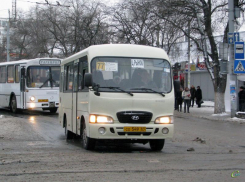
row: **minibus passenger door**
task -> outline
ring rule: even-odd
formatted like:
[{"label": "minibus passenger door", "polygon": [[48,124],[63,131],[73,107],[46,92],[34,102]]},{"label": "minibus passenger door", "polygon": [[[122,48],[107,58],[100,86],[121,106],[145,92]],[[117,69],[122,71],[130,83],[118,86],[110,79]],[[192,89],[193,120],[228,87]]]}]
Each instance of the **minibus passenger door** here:
[{"label": "minibus passenger door", "polygon": [[21,74],[20,79],[21,77],[20,84],[20,100],[22,108],[23,109],[25,109],[25,82],[26,74],[25,69],[26,71],[25,67],[21,67],[21,71],[20,72]]}]

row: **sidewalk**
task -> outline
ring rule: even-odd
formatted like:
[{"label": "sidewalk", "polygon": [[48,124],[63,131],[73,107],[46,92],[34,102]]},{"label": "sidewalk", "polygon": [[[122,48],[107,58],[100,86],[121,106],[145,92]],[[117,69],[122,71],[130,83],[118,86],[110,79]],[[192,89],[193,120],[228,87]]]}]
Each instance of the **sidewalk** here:
[{"label": "sidewalk", "polygon": [[174,115],[177,117],[188,117],[190,116],[200,118],[208,119],[214,121],[219,121],[236,122],[241,124],[245,124],[245,119],[241,119],[236,117],[232,118],[231,117],[230,113],[214,114],[214,102],[210,101],[204,101],[204,102],[201,107],[202,108],[197,108],[197,105],[194,105],[194,107],[190,107],[190,113],[183,113],[183,105],[182,108],[182,112],[178,112],[177,110],[174,111]]}]

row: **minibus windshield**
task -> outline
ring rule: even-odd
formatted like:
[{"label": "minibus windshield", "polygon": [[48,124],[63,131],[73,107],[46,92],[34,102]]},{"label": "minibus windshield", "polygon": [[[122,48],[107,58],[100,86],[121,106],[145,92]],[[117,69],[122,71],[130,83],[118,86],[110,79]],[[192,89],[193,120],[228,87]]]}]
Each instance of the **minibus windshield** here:
[{"label": "minibus windshield", "polygon": [[[121,90],[132,92],[157,93],[167,93],[171,92],[172,88],[171,72],[170,65],[168,61],[163,59],[135,58],[108,57],[97,57],[92,60],[91,65],[92,74],[94,85],[99,85],[99,92],[122,92]],[[115,89],[105,88],[108,87],[116,87],[120,89]]]},{"label": "minibus windshield", "polygon": [[52,87],[59,87],[60,68],[59,66],[52,67],[48,66],[29,66],[27,70],[27,87],[32,88]]}]

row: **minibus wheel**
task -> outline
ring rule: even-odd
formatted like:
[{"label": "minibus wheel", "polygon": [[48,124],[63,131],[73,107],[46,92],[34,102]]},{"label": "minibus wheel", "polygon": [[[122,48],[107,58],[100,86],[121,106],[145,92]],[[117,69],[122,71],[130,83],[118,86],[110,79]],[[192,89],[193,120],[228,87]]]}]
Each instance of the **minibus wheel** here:
[{"label": "minibus wheel", "polygon": [[82,130],[80,133],[82,145],[84,149],[89,150],[93,150],[95,146],[96,140],[88,137],[87,134],[86,124],[84,123],[83,122],[83,127],[81,128]]},{"label": "minibus wheel", "polygon": [[67,120],[65,116],[64,120],[65,132],[66,139],[68,140],[73,138],[73,136],[72,132],[68,130],[67,124]]},{"label": "minibus wheel", "polygon": [[18,112],[17,111],[17,103],[15,95],[14,94],[11,98],[10,106],[10,110],[14,113]]},{"label": "minibus wheel", "polygon": [[161,151],[163,148],[164,147],[165,139],[152,139],[154,140],[149,140],[150,145],[151,149],[151,150],[156,151]]}]

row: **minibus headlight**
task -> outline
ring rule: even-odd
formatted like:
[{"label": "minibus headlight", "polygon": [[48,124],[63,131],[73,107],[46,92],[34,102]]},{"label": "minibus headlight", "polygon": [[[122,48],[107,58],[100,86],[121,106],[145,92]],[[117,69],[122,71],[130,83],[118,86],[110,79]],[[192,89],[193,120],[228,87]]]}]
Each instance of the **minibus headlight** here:
[{"label": "minibus headlight", "polygon": [[169,124],[173,123],[173,117],[171,116],[166,116],[162,117],[158,117],[155,121],[156,124]]},{"label": "minibus headlight", "polygon": [[104,124],[108,123],[109,124],[113,123],[113,119],[112,118],[108,116],[94,115],[90,115],[90,117],[89,122],[92,123],[99,123]]},{"label": "minibus headlight", "polygon": [[33,96],[31,96],[30,99],[30,101],[35,101],[35,97]]}]

